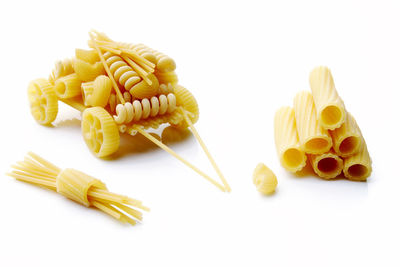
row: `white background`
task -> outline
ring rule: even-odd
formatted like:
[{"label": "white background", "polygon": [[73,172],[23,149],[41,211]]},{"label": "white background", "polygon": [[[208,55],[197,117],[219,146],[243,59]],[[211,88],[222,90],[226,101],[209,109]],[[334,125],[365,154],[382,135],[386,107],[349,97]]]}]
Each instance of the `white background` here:
[{"label": "white background", "polygon": [[[8,172],[11,164],[22,159],[27,151],[32,150],[61,167],[73,167],[99,178],[106,183],[110,191],[138,198],[151,208],[151,212],[144,214],[144,223],[134,227],[123,225],[97,210],[85,208],[54,193],[17,181],[5,175],[0,179],[0,266],[209,266],[399,266],[400,219],[399,214],[400,193],[399,160],[400,21],[398,1],[168,1],[7,1],[2,4],[0,20],[1,30],[1,151],[0,172]],[[147,44],[166,53],[175,59],[180,82],[194,93],[199,103],[201,115],[196,125],[234,190],[229,194],[221,192],[168,154],[140,138],[123,137],[124,146],[111,161],[94,158],[81,137],[79,113],[62,105],[54,128],[39,126],[30,115],[26,94],[27,85],[31,79],[48,76],[55,60],[74,55],[74,48],[87,48],[88,31],[93,28],[105,32],[115,40]],[[300,178],[290,174],[280,167],[275,151],[273,136],[273,118],[275,110],[282,105],[290,105],[296,92],[308,88],[308,73],[317,65],[326,65],[331,68],[338,91],[362,129],[373,160],[373,173],[367,183],[350,182],[346,180],[326,181],[309,175]],[[279,183],[276,195],[264,198],[256,191],[251,179],[252,171],[258,162],[264,162],[276,173]],[[171,147],[216,177],[193,137],[187,136],[179,142],[169,143]]]}]

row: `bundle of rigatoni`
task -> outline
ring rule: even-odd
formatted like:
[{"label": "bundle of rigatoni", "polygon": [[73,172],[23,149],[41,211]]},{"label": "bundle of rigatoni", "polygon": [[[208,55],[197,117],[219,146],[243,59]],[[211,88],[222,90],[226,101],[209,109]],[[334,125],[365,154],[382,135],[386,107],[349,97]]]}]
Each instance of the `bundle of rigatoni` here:
[{"label": "bundle of rigatoni", "polygon": [[308,158],[315,173],[320,177],[326,179],[335,178],[343,172],[346,179],[358,181],[364,181],[370,176],[372,169],[372,162],[364,139],[354,117],[346,110],[343,102],[336,90],[331,72],[327,67],[317,67],[310,73],[310,82],[311,92],[305,91],[299,92],[294,99],[293,107],[282,107],[276,112],[274,124],[275,130],[275,142],[278,155],[282,166],[289,171],[298,172],[306,166]]}]

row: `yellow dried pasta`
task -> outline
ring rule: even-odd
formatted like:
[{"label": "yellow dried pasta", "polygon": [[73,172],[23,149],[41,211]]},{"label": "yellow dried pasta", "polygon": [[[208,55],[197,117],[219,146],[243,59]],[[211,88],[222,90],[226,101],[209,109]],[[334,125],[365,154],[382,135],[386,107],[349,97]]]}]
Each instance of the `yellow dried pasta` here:
[{"label": "yellow dried pasta", "polygon": [[84,102],[85,106],[94,106],[105,107],[108,103],[111,92],[112,86],[111,81],[108,77],[104,75],[100,75],[92,82],[82,83],[82,95]]},{"label": "yellow dried pasta", "polygon": [[12,166],[14,170],[7,175],[22,181],[53,190],[70,199],[87,207],[95,207],[124,223],[135,225],[137,221],[142,220],[142,213],[138,209],[149,211],[147,207],[143,206],[142,202],[125,196],[109,192],[106,187],[101,181],[82,172],[74,169],[66,169],[62,170],[46,160],[31,152],[24,158],[26,159]]},{"label": "yellow dried pasta", "polygon": [[347,113],[346,119],[344,123],[338,128],[330,132],[333,142],[333,148],[337,154],[342,157],[347,157],[352,155],[358,152],[361,143],[362,135],[360,130],[353,116],[349,113]]},{"label": "yellow dried pasta", "polygon": [[35,120],[39,123],[43,125],[47,125],[55,120],[58,112],[58,99],[53,86],[48,80],[44,79],[37,79],[32,81],[31,81],[28,87],[28,98],[30,103],[30,107],[31,113]]},{"label": "yellow dried pasta", "polygon": [[343,160],[332,151],[330,151],[330,152],[319,155],[310,155],[310,161],[313,169],[316,174],[320,177],[326,179],[331,179],[336,177],[342,172],[343,168]]},{"label": "yellow dried pasta", "polygon": [[256,167],[253,173],[253,182],[256,186],[258,191],[263,194],[268,195],[274,193],[276,189],[278,183],[277,179],[275,175],[265,164],[261,163],[259,163]]},{"label": "yellow dried pasta", "polygon": [[55,66],[50,75],[49,80],[50,83],[54,84],[56,80],[60,78],[68,75],[74,73],[73,64],[73,59],[67,58],[67,59],[56,61]]},{"label": "yellow dried pasta", "polygon": [[79,79],[77,74],[75,73],[74,73],[60,78],[55,81],[55,91],[57,95],[60,99],[65,99],[75,97],[81,95],[81,85],[82,81]]},{"label": "yellow dried pasta", "polygon": [[297,94],[294,99],[294,108],[296,120],[297,129],[300,142],[302,150],[309,154],[321,154],[329,151],[332,145],[332,141],[328,131],[326,129],[322,128],[317,119],[317,114],[314,102],[311,93],[306,91],[302,91]]},{"label": "yellow dried pasta", "polygon": [[170,71],[172,72],[156,72],[154,73],[158,80],[160,84],[168,84],[177,85],[178,83],[178,79],[177,75],[175,71]]},{"label": "yellow dried pasta", "polygon": [[297,131],[296,126],[295,116],[293,108],[289,107],[283,107],[278,109],[275,115],[274,122],[274,129],[275,143],[278,156],[282,166],[289,171],[294,172],[300,171],[306,164],[307,157],[302,149],[301,149]]},{"label": "yellow dried pasta", "polygon": [[318,120],[323,128],[333,130],[340,127],[345,120],[346,114],[344,103],[337,93],[332,75],[330,69],[323,66],[321,66],[314,69],[310,74],[310,85],[312,93],[316,107]]},{"label": "yellow dried pasta", "polygon": [[175,70],[176,68],[176,64],[174,60],[168,56],[147,46],[143,44],[139,44],[135,45],[131,45],[130,47],[134,49],[140,55],[152,54],[155,56],[156,60],[156,69],[160,72],[171,72]]},{"label": "yellow dried pasta", "polygon": [[344,170],[343,170],[345,177],[350,180],[359,181],[365,181],[371,175],[372,169],[372,161],[369,154],[365,140],[362,138],[359,151],[357,154],[351,156],[344,159]]}]

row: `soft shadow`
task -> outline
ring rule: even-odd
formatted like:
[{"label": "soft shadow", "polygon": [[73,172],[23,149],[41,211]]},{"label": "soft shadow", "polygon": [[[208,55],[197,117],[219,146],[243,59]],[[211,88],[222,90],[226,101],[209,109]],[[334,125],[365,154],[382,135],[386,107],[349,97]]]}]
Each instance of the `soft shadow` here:
[{"label": "soft shadow", "polygon": [[179,129],[171,126],[167,126],[162,132],[161,137],[162,142],[167,145],[185,141],[186,140],[190,137],[192,136],[190,130],[186,129]]}]

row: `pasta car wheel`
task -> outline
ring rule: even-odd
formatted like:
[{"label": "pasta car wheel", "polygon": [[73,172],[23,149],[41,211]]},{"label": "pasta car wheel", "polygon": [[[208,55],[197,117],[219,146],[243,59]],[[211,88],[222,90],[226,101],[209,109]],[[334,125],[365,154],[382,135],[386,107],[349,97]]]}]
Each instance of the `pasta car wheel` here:
[{"label": "pasta car wheel", "polygon": [[[175,88],[174,92],[176,97],[176,105],[179,106],[183,107],[186,111],[190,112],[189,117],[194,125],[197,121],[199,117],[199,110],[198,105],[196,100],[190,91],[183,87],[184,86],[177,85]],[[184,121],[186,120],[182,120],[181,123],[172,126],[183,129],[188,127],[188,124]]]},{"label": "pasta car wheel", "polygon": [[28,96],[32,115],[37,122],[43,125],[47,125],[54,121],[57,115],[58,111],[58,99],[54,90],[54,86],[46,79],[36,79],[29,84],[28,89]]},{"label": "pasta car wheel", "polygon": [[112,154],[118,149],[120,141],[119,132],[117,126],[114,121],[110,114],[103,108],[99,107],[92,107],[85,110],[82,115],[82,133],[85,141],[91,151],[98,157],[104,157]]}]

